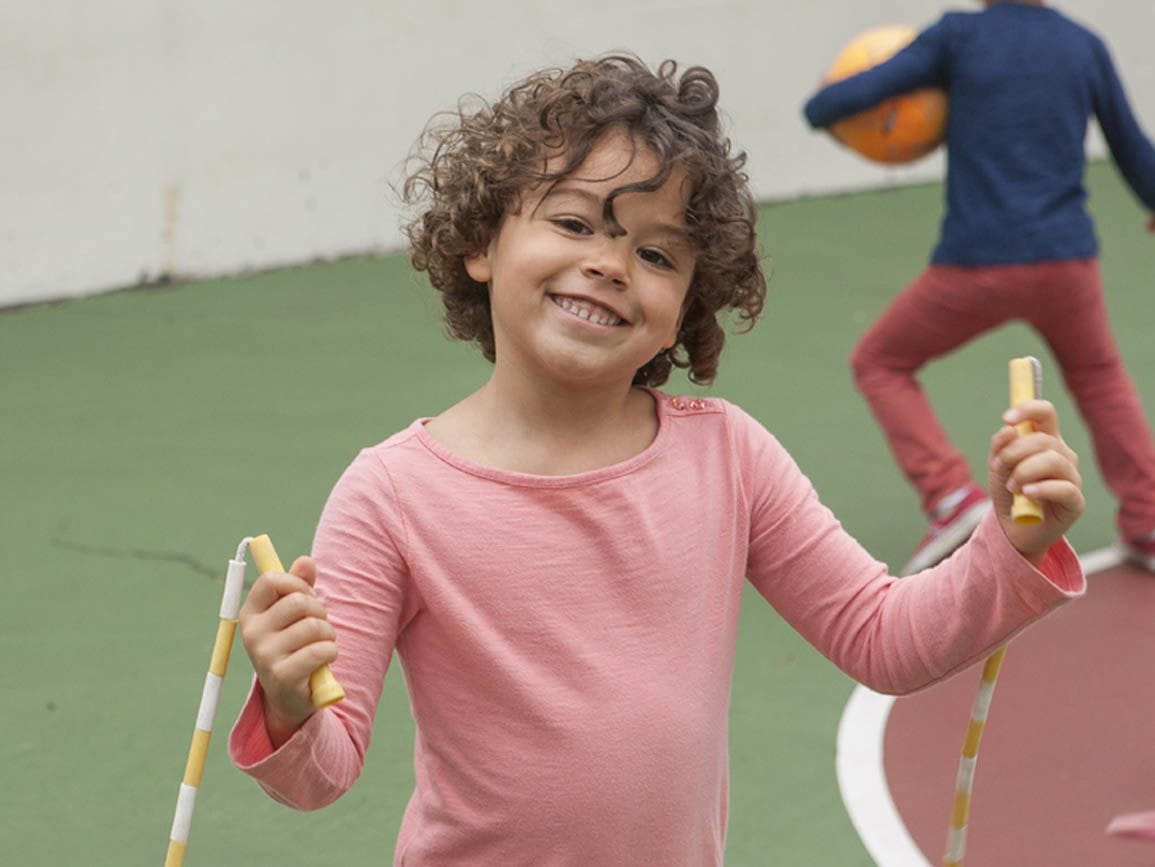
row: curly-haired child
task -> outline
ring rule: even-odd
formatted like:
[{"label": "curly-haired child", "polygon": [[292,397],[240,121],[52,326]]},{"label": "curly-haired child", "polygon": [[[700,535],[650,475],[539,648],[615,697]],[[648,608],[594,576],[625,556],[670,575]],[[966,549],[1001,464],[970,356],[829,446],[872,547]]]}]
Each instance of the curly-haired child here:
[{"label": "curly-haired child", "polygon": [[[277,800],[304,810],[326,805],[351,787],[362,766],[386,669],[397,651],[416,724],[416,786],[402,822],[394,864],[449,866],[721,865],[724,851],[728,783],[727,718],[740,602],[746,577],[792,626],[851,676],[881,691],[903,693],[951,676],[1084,589],[1082,573],[1062,534],[1083,509],[1078,474],[1048,402],[1026,402],[1003,421],[1031,420],[1038,432],[1020,438],[1005,424],[992,438],[990,482],[996,509],[956,557],[916,578],[898,581],[843,530],[782,446],[752,418],[724,399],[670,396],[658,390],[674,366],[703,384],[714,378],[724,338],[719,316],[757,319],[765,291],[742,155],[732,153],[719,123],[717,85],[710,71],[665,62],[654,71],[633,57],[618,54],[532,74],[493,103],[461,108],[429,133],[425,161],[405,188],[422,213],[409,227],[413,262],[442,294],[450,333],[477,343],[493,366],[487,383],[459,403],[362,451],[336,484],[320,519],[312,554],[284,573],[262,574],[251,590],[239,619],[257,681],[229,739],[232,758]],[[315,713],[307,676],[320,663],[330,663],[348,698]],[[1033,528],[1013,524],[1007,516],[1013,490],[1042,500],[1048,518]]]}]

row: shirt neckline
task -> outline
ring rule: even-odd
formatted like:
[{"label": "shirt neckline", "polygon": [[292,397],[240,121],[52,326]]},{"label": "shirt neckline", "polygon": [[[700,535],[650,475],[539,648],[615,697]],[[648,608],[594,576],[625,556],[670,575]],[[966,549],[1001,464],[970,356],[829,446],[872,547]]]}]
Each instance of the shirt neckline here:
[{"label": "shirt neckline", "polygon": [[580,473],[563,475],[540,475],[497,468],[466,459],[454,453],[429,433],[425,426],[432,417],[418,418],[409,426],[419,443],[438,459],[459,470],[475,476],[507,484],[525,487],[556,488],[583,486],[619,477],[634,472],[651,461],[663,451],[669,438],[668,409],[669,395],[649,387],[642,387],[655,401],[658,428],[653,440],[642,450],[630,458],[604,467]]}]

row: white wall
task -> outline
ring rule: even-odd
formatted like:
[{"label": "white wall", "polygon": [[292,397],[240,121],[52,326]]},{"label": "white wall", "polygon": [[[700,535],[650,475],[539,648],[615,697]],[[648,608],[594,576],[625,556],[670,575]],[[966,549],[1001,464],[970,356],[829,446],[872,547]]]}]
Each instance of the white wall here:
[{"label": "white wall", "polygon": [[[749,152],[754,189],[761,199],[938,178],[938,157],[904,170],[884,170],[856,159],[804,127],[799,107],[838,48],[853,34],[879,23],[929,24],[947,7],[931,0],[843,0],[805,4],[790,0],[609,0],[469,3],[462,0],[347,0],[335,4],[306,0],[53,0],[5,0],[0,6],[0,100],[5,134],[0,135],[0,305],[78,295],[170,276],[204,276],[396,247],[399,217],[387,188],[429,115],[471,89],[489,95],[535,67],[623,47],[653,62],[668,57],[711,67],[719,77],[734,140]],[[1107,37],[1144,126],[1155,133],[1155,69],[1148,44],[1155,27],[1155,4],[1148,0],[1057,3]]]}]

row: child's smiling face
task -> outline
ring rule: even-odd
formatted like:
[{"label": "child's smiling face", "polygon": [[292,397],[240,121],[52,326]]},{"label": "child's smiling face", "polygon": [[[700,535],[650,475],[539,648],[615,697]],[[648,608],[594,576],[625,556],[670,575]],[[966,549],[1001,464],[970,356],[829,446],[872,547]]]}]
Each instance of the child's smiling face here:
[{"label": "child's smiling face", "polygon": [[486,252],[465,260],[471,278],[489,285],[497,364],[528,366],[535,376],[576,385],[629,384],[635,373],[662,349],[675,344],[697,256],[685,223],[687,188],[684,173],[676,169],[658,191],[622,193],[613,199],[613,220],[605,219],[605,199],[615,189],[653,177],[660,169],[656,156],[621,132],[609,132],[594,147],[580,168],[554,185],[544,184],[526,191],[515,211],[507,214]]}]

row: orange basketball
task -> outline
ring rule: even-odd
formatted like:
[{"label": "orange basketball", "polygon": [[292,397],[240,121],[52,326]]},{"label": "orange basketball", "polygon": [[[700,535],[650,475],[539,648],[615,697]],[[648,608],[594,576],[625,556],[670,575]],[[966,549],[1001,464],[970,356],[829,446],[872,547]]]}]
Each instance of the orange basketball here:
[{"label": "orange basketball", "polygon": [[[942,143],[944,137],[948,102],[944,91],[936,88],[926,88],[896,97],[858,114],[846,118],[831,125],[830,132],[841,142],[868,159],[885,164],[898,164],[912,162],[930,153]],[[823,79],[824,83],[832,83],[884,62],[911,42],[918,32],[907,26],[895,25],[873,28],[852,39],[841,51]]]}]

